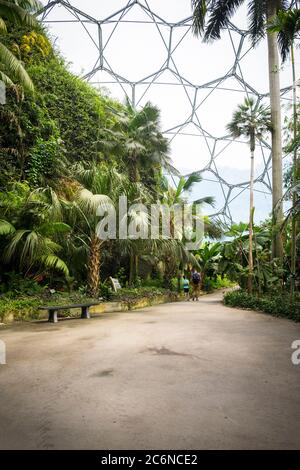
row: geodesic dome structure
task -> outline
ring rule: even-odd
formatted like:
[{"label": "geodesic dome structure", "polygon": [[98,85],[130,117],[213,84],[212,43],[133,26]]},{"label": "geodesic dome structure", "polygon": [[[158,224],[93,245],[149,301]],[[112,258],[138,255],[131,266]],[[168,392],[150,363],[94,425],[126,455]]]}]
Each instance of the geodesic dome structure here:
[{"label": "geodesic dome structure", "polygon": [[[67,60],[72,60],[74,71],[95,86],[107,89],[112,96],[122,99],[126,96],[137,108],[149,101],[161,108],[163,132],[170,140],[174,164],[184,174],[201,170],[204,180],[195,191],[195,196],[210,195],[216,197],[216,206],[212,213],[226,224],[243,219],[247,220],[249,180],[249,151],[247,142],[234,140],[229,136],[226,127],[236,106],[242,102],[245,96],[252,96],[261,101],[268,100],[268,78],[266,42],[254,49],[251,44],[245,21],[246,14],[242,11],[232,21],[220,40],[212,44],[205,44],[193,36],[190,0],[175,1],[171,0],[93,0],[48,0],[39,18],[50,28]],[[258,143],[255,155],[256,164],[254,184],[257,213],[257,219],[265,217],[271,209],[271,163],[270,144],[267,140]],[[283,106],[290,101],[290,76],[288,68],[282,72],[282,94]]]}]

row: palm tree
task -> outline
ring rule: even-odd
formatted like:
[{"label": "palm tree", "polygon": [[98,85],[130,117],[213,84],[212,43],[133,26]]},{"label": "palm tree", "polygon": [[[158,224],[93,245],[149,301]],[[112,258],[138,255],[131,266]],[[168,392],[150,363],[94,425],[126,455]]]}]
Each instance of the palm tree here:
[{"label": "palm tree", "polygon": [[128,100],[124,109],[116,115],[116,122],[112,129],[106,129],[107,133],[106,138],[100,141],[105,148],[115,152],[123,157],[131,182],[138,182],[142,179],[146,183],[151,173],[159,171],[161,166],[165,169],[174,173],[178,173],[172,165],[169,155],[169,143],[167,139],[162,136],[160,129],[160,110],[149,102],[140,110],[135,109]]},{"label": "palm tree", "polygon": [[[269,23],[268,30],[272,33],[277,33],[283,64],[289,56],[291,57],[293,88],[293,136],[295,141],[297,137],[297,107],[296,84],[295,58],[294,49],[295,42],[300,30],[300,9],[291,9],[293,10],[284,11],[280,10],[274,19]],[[292,224],[291,247],[291,293],[294,294],[295,288],[296,265],[297,253],[297,221],[296,217],[292,217]],[[298,170],[297,148],[294,146],[293,155],[293,185],[297,184]],[[297,193],[295,190],[292,194],[292,203],[294,207],[297,200]]]},{"label": "palm tree", "polygon": [[[239,283],[239,285],[242,289],[247,288],[249,277],[249,270],[248,266],[249,258],[249,225],[244,223],[239,223],[231,226],[229,230],[225,232],[226,240],[222,243],[221,257],[218,269],[219,273],[225,274],[232,280]],[[272,225],[268,221],[260,226],[253,226],[254,242],[254,266],[253,279],[256,283],[258,294],[271,291],[276,292],[281,285],[283,272],[276,259],[272,260],[271,251],[271,237]]]},{"label": "palm tree", "polygon": [[[161,200],[163,204],[166,204],[171,207],[177,204],[181,204],[188,203],[190,194],[197,184],[201,183],[203,180],[201,172],[194,172],[189,175],[180,177],[178,183],[174,186],[170,185],[168,180],[164,177],[161,181]],[[207,216],[203,215],[202,219],[204,226],[204,233],[211,238],[220,238],[222,234],[220,225]],[[205,197],[193,200],[191,204],[197,204],[201,206],[208,205],[214,207],[215,199],[211,196],[205,196]]]},{"label": "palm tree", "polygon": [[205,280],[207,275],[211,276],[215,276],[218,272],[219,262],[221,258],[221,247],[222,247],[221,243],[216,243],[204,242],[201,246],[197,251],[195,256],[201,267],[201,289],[205,284]]},{"label": "palm tree", "polygon": [[[283,216],[282,201],[282,150],[281,127],[280,91],[279,74],[280,69],[277,42],[277,34],[267,30],[269,73],[270,95],[272,130],[272,181],[273,185],[272,198],[272,202],[275,226],[279,226]],[[204,40],[208,42],[213,40],[220,39],[220,34],[222,30],[228,26],[230,20],[236,11],[246,0],[192,0],[193,14],[193,29],[195,34],[200,36],[204,35]],[[265,24],[271,22],[279,10],[288,10],[292,2],[285,0],[271,0],[267,1],[257,0],[250,0],[248,3],[248,13],[250,29],[250,34],[254,45],[265,36]],[[282,239],[278,230],[275,229],[273,239],[273,256],[282,259],[283,255]]]},{"label": "palm tree", "polygon": [[[201,183],[202,179],[201,172],[194,172],[187,176],[181,176],[176,186],[174,187],[169,184],[167,179],[165,177],[162,181],[164,185],[163,202],[171,206],[172,205],[181,203],[186,202],[189,194],[194,189],[195,185]],[[193,201],[193,203],[213,205],[214,203],[214,198],[209,196]]]},{"label": "palm tree", "polygon": [[97,232],[97,227],[99,220],[97,213],[99,206],[105,207],[117,201],[119,196],[125,193],[128,184],[128,180],[126,176],[118,173],[115,168],[110,168],[93,164],[86,168],[81,164],[77,164],[73,169],[73,173],[79,183],[74,195],[73,199],[69,205],[69,209],[70,225],[74,226],[73,242],[72,240],[73,247],[80,245],[85,247],[85,251],[87,256],[87,280],[89,293],[94,297],[98,296],[100,281],[100,273],[102,254],[102,247],[105,242],[98,237]]},{"label": "palm tree", "polygon": [[[27,26],[32,27],[36,25],[36,20],[33,14],[36,11],[41,7],[41,3],[37,0],[0,0],[0,33],[2,34],[7,32],[7,23]],[[8,48],[0,40],[0,79],[7,85],[12,85],[16,79],[27,90],[33,90],[33,85],[30,78],[22,64]]]},{"label": "palm tree", "polygon": [[272,131],[271,122],[269,110],[258,102],[260,101],[254,102],[253,98],[246,98],[243,104],[239,105],[237,110],[234,112],[232,121],[228,124],[227,128],[234,138],[245,137],[249,139],[251,159],[250,180],[250,205],[249,228],[249,266],[248,289],[251,294],[252,291],[253,261],[253,229],[254,197],[253,193],[254,177],[254,155],[257,138],[259,141],[267,131]]},{"label": "palm tree", "polygon": [[68,278],[69,272],[67,265],[57,254],[63,250],[59,239],[71,230],[70,226],[63,222],[60,202],[55,192],[50,188],[45,188],[32,191],[25,196],[20,203],[19,211],[13,211],[14,216],[9,220],[11,209],[1,211],[6,218],[0,220],[0,234],[4,239],[4,249],[2,255],[4,263],[13,263],[18,265],[20,269],[26,269],[25,275],[33,271],[39,271],[42,269],[54,269],[60,271]]},{"label": "palm tree", "polygon": [[[180,177],[176,185],[172,186],[166,177],[162,178],[161,183],[161,203],[170,207],[181,206],[184,204],[197,204],[202,206],[206,204],[212,206],[214,205],[214,197],[208,196],[189,202],[192,191],[195,187],[197,185],[202,182],[202,177],[201,172],[194,172],[189,175]],[[171,273],[175,271],[175,266],[178,271],[178,265],[181,269],[187,263],[195,267],[200,268],[193,254],[184,249],[185,244],[185,240],[183,236],[183,240],[172,240],[174,246],[172,248],[182,255],[177,254],[177,263],[172,251],[166,250],[163,256],[165,267],[165,283],[167,287],[170,280]],[[205,233],[210,235],[213,238],[220,236],[220,232],[219,227],[215,224],[207,216],[201,215],[201,220],[204,226]],[[172,214],[170,221],[170,233],[175,236],[174,215]],[[178,276],[178,290],[180,290],[180,282],[181,276]],[[176,235],[182,236],[182,233]],[[181,274],[179,270],[177,274]]]}]

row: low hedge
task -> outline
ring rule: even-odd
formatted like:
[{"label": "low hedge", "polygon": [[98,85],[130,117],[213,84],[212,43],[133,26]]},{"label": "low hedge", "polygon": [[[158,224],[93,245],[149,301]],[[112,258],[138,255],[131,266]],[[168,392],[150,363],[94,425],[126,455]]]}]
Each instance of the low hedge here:
[{"label": "low hedge", "polygon": [[259,296],[245,292],[247,291],[240,290],[236,290],[226,293],[224,296],[224,304],[228,306],[254,310],[259,311],[279,317],[287,318],[299,322],[300,320],[300,302],[297,300],[293,300],[289,295],[271,296]]},{"label": "low hedge", "polygon": [[126,301],[134,299],[145,298],[149,298],[154,297],[158,295],[166,294],[170,292],[169,290],[163,288],[151,287],[140,287],[136,288],[123,288],[114,293],[113,292],[112,298],[113,300],[122,301]]},{"label": "low hedge", "polygon": [[[96,301],[96,299],[91,299],[79,293],[75,292],[71,294],[58,292],[52,295],[46,292],[40,295],[31,296],[21,295],[15,297],[8,295],[4,295],[0,296],[0,322],[5,322],[13,319],[16,320],[28,321],[40,318],[40,314],[39,307],[46,305],[64,305],[89,301],[89,300]],[[67,310],[62,313],[63,317],[69,315]]]},{"label": "low hedge", "polygon": [[[34,295],[17,295],[8,294],[0,295],[0,322],[7,322],[12,320],[23,321],[28,321],[41,318],[41,313],[38,308],[43,305],[65,305],[90,301],[95,302],[99,299],[93,299],[79,292],[75,291],[71,293],[61,292],[56,292],[51,294],[46,289],[44,292]],[[166,296],[172,301],[178,300],[179,296],[176,292],[172,292],[166,289],[151,287],[127,288],[122,289],[116,293],[112,293],[109,300],[126,303],[130,306],[135,304],[139,300],[148,299],[150,303],[160,296]],[[68,310],[60,311],[60,316],[66,317],[70,314]]]}]

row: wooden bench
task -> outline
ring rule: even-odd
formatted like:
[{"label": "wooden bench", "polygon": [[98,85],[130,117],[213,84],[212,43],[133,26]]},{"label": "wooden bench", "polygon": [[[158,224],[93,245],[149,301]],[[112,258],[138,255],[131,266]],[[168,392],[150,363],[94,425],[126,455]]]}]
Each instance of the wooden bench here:
[{"label": "wooden bench", "polygon": [[58,322],[58,311],[63,310],[77,308],[81,308],[81,318],[84,319],[89,319],[90,317],[89,307],[100,304],[98,303],[100,302],[88,302],[90,303],[76,304],[67,305],[59,306],[47,306],[39,307],[40,310],[47,310],[49,315],[48,320],[49,322],[53,322],[54,323]]}]

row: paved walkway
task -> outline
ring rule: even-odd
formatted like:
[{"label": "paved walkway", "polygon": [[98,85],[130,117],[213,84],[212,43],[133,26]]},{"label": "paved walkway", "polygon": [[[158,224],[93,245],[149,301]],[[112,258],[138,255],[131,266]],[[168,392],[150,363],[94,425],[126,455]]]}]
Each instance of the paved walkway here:
[{"label": "paved walkway", "polygon": [[7,365],[0,366],[0,448],[53,449],[116,449],[161,449],[300,448],[300,367],[291,364],[291,342],[300,338],[300,327],[292,322],[257,313],[227,308],[220,303],[221,294],[202,297],[200,302],[166,304],[130,313],[110,314],[88,320],[67,320],[54,325],[46,323],[18,325],[8,328],[0,328],[0,338],[7,343]]}]

